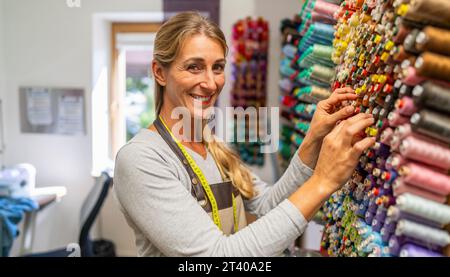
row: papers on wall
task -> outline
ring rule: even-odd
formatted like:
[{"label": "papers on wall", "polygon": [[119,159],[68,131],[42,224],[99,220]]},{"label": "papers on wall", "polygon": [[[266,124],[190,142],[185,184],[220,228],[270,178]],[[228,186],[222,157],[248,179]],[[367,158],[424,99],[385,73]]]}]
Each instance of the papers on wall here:
[{"label": "papers on wall", "polygon": [[84,93],[84,89],[62,88],[34,87],[22,87],[19,89],[20,99],[21,131],[24,133],[40,133],[55,134],[74,135],[85,134],[85,116]]},{"label": "papers on wall", "polygon": [[32,125],[49,125],[52,123],[53,119],[51,107],[51,97],[49,89],[44,88],[42,89],[35,88],[31,88],[26,91],[27,105],[27,118],[28,122]]}]

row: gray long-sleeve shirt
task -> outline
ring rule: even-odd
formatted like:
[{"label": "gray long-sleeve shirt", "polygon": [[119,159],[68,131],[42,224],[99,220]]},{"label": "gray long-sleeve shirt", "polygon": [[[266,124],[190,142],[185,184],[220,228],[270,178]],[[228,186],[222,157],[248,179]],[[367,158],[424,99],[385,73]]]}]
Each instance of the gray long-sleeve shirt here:
[{"label": "gray long-sleeve shirt", "polygon": [[[116,158],[114,178],[114,190],[122,210],[129,224],[135,232],[138,256],[273,256],[278,255],[303,232],[307,224],[305,218],[287,198],[312,175],[312,170],[302,163],[297,154],[293,158],[288,168],[279,181],[272,185],[267,184],[254,175],[254,185],[258,194],[254,198],[244,201],[246,211],[259,217],[256,221],[234,234],[227,236],[221,232],[191,194],[191,184],[188,174],[177,157],[158,133],[143,129],[120,150]],[[210,184],[222,182],[221,174],[209,152],[206,159],[188,148],[186,149],[196,162]]]}]

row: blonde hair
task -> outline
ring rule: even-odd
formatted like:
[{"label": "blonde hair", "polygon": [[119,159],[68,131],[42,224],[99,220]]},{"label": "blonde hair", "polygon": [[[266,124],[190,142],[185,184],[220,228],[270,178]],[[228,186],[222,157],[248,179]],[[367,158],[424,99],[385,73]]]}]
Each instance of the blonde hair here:
[{"label": "blonde hair", "polygon": [[[225,37],[223,33],[217,25],[197,12],[182,12],[172,17],[160,27],[155,37],[153,58],[163,67],[168,67],[176,58],[184,42],[189,36],[201,34],[220,42],[226,56],[228,49]],[[255,196],[252,177],[250,172],[244,165],[236,153],[235,153],[224,144],[213,139],[204,143],[214,158],[221,172],[228,176],[235,186],[243,196],[249,199]],[[156,116],[159,116],[163,103],[164,86],[155,81],[155,98]]]}]

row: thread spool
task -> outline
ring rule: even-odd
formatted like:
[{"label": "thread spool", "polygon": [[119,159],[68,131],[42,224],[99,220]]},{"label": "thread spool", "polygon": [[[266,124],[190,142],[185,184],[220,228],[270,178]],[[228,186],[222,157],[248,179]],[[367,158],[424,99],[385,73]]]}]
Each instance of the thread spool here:
[{"label": "thread spool", "polygon": [[388,245],[390,254],[394,256],[398,256],[400,253],[401,247],[406,244],[411,243],[424,247],[428,249],[436,252],[441,251],[442,247],[432,244],[413,238],[405,236],[398,236],[394,234],[389,238],[389,240]]},{"label": "thread spool", "polygon": [[450,57],[445,56],[429,52],[424,52],[416,59],[415,66],[418,74],[422,76],[445,81],[450,82]]},{"label": "thread spool", "polygon": [[413,114],[410,121],[413,129],[415,131],[429,136],[444,142],[446,143],[450,143],[450,117],[445,116],[441,114],[427,110],[423,110],[418,113]]},{"label": "thread spool", "polygon": [[331,96],[331,92],[329,90],[322,88],[314,86],[312,87],[311,96],[312,96],[321,100],[326,99]]},{"label": "thread spool", "polygon": [[397,197],[403,194],[408,193],[419,196],[426,199],[437,202],[438,203],[444,203],[446,198],[444,195],[440,195],[423,189],[422,188],[411,185],[403,181],[403,179],[399,178],[400,179],[395,180],[393,184],[393,194]]},{"label": "thread spool", "polygon": [[442,247],[444,247],[450,244],[450,235],[445,231],[438,229],[429,227],[425,225],[419,224],[412,221],[402,219],[398,222],[397,227],[395,231],[395,236],[405,236],[422,241],[422,242],[429,243]]},{"label": "thread spool", "polygon": [[400,250],[399,255],[401,257],[442,257],[442,254],[432,251],[414,244],[409,243],[404,245],[403,245]]},{"label": "thread spool", "polygon": [[410,214],[434,221],[439,224],[443,226],[450,223],[450,206],[442,204],[426,199],[419,197],[409,193],[405,193],[396,198],[396,205],[402,212],[406,212]]},{"label": "thread spool", "polygon": [[417,111],[417,108],[415,106],[412,98],[408,97],[405,96],[400,99],[397,100],[395,104],[395,107],[399,113],[405,116],[410,116]]},{"label": "thread spool", "polygon": [[395,103],[395,99],[394,101],[395,97],[391,94],[389,94],[385,97],[384,101],[383,108],[389,111],[389,109],[390,111]]},{"label": "thread spool", "polygon": [[283,91],[288,93],[292,91],[293,87],[294,87],[292,81],[287,78],[284,78],[279,81],[279,86]]},{"label": "thread spool", "polygon": [[417,35],[421,32],[417,29],[413,29],[406,37],[403,43],[404,49],[408,52],[412,54],[417,54],[420,52],[416,49],[415,44]]},{"label": "thread spool", "polygon": [[314,11],[315,11],[320,14],[325,15],[330,18],[334,18],[334,15],[337,10],[338,12],[339,6],[331,3],[319,0],[315,2],[314,7]]},{"label": "thread spool", "polygon": [[405,83],[406,84],[402,84],[399,90],[399,95],[398,93],[399,98],[404,98],[402,97],[408,96],[408,97],[412,95],[412,93],[413,87]]},{"label": "thread spool", "polygon": [[415,86],[412,92],[414,102],[417,106],[429,108],[438,111],[450,114],[450,89],[434,83],[430,81],[423,83],[425,84]]},{"label": "thread spool", "polygon": [[398,30],[393,39],[394,42],[398,44],[404,43],[403,42],[404,40],[408,34],[408,33],[412,30],[403,24],[401,24]]},{"label": "thread spool", "polygon": [[400,168],[399,173],[403,178],[406,182],[430,191],[437,193],[437,194],[448,195],[450,194],[450,177],[441,173],[435,171],[431,169],[420,165],[415,163],[409,162]]},{"label": "thread spool", "polygon": [[435,139],[425,135],[414,132],[411,126],[411,124],[407,123],[399,126],[395,129],[393,137],[391,141],[392,148],[397,151],[398,150],[399,152],[399,148],[403,140],[409,137],[413,137],[420,140],[428,143],[434,145],[445,147],[447,147],[447,144]]},{"label": "thread spool", "polygon": [[450,56],[450,31],[448,30],[430,26],[426,26],[416,37],[415,46],[419,51],[428,51],[448,56]]},{"label": "thread spool", "polygon": [[443,254],[448,257],[450,257],[450,245],[448,246],[446,246],[443,251]]},{"label": "thread spool", "polygon": [[405,116],[403,116],[399,113],[395,111],[391,112],[390,112],[388,116],[389,125],[393,127],[396,127],[403,124],[407,123],[409,120],[409,118]]},{"label": "thread spool", "polygon": [[321,81],[325,83],[331,83],[334,77],[334,70],[328,67],[323,66],[319,65],[314,65],[312,68],[311,78],[313,78]]},{"label": "thread spool", "polygon": [[404,46],[399,46],[395,48],[391,51],[391,53],[392,59],[397,62],[400,62],[413,56],[412,55],[406,51]]},{"label": "thread spool", "polygon": [[385,165],[386,169],[389,170],[393,169],[397,169],[401,166],[407,162],[402,156],[398,154],[392,153],[387,159]]},{"label": "thread spool", "polygon": [[417,84],[421,83],[426,80],[426,78],[417,74],[417,69],[411,66],[407,69],[406,69],[404,74],[403,75],[402,82],[407,85],[412,86],[419,85]]},{"label": "thread spool", "polygon": [[404,16],[405,18],[410,20],[427,24],[445,27],[450,29],[450,13],[441,11],[450,11],[450,2],[443,0],[411,0],[409,7],[407,11]]},{"label": "thread spool", "polygon": [[450,149],[447,147],[445,147],[422,140],[413,136],[409,136],[402,141],[399,148],[400,152],[404,157],[437,167],[446,170],[450,170]]}]

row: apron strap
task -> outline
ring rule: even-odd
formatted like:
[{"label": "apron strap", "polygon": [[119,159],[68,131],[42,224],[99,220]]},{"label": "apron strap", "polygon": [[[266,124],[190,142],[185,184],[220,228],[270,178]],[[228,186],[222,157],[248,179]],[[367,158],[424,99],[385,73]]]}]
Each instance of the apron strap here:
[{"label": "apron strap", "polygon": [[164,140],[169,146],[179,159],[184,167],[188,173],[192,186],[192,194],[197,200],[204,209],[208,201],[206,201],[206,197],[197,175],[195,173],[189,164],[187,160],[178,146],[171,135],[164,126],[159,117],[153,122],[155,127],[161,136]]}]

